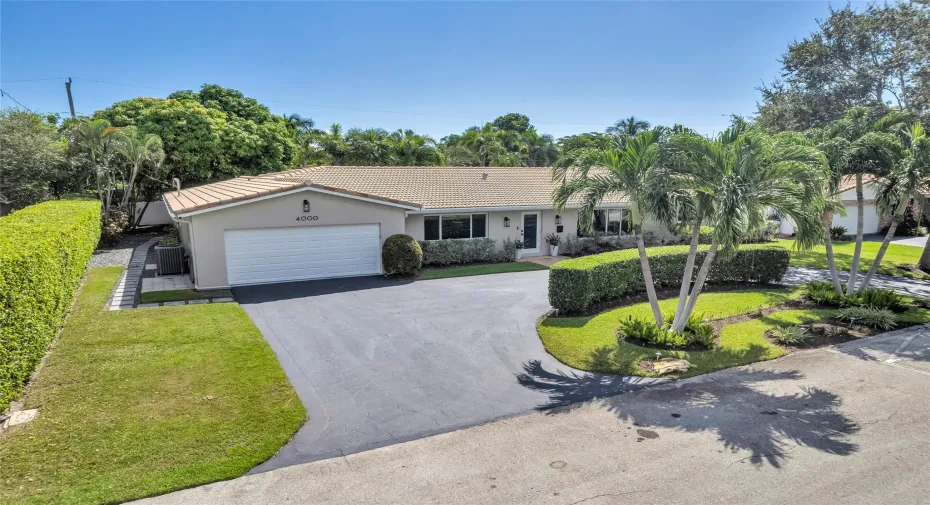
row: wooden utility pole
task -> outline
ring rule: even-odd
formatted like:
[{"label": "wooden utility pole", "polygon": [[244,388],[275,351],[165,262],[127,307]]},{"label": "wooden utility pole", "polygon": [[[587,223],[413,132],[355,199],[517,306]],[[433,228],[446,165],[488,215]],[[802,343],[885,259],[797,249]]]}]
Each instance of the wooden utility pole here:
[{"label": "wooden utility pole", "polygon": [[76,119],[75,109],[74,108],[72,95],[71,88],[72,79],[69,77],[67,82],[65,84],[66,89],[68,98],[69,106],[72,119]]}]

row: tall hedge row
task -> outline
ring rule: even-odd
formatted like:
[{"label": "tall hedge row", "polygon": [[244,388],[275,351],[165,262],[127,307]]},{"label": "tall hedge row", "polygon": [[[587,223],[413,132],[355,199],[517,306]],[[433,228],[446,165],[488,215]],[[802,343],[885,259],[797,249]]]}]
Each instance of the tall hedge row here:
[{"label": "tall hedge row", "polygon": [[100,238],[100,202],[85,200],[45,202],[22,209],[0,219],[0,410],[5,409],[23,387],[55,336],[68,311],[87,264]]},{"label": "tall hedge row", "polygon": [[[549,279],[549,298],[551,306],[563,313],[580,313],[599,302],[645,291],[645,285],[637,249],[627,249],[558,262],[551,268]],[[741,282],[755,282],[762,283],[780,280],[788,268],[790,256],[786,249],[776,246],[760,244],[741,246],[736,256],[728,260],[716,259],[708,276],[708,283]],[[654,283],[657,288],[679,287],[687,257],[688,246],[649,247],[648,253]],[[701,265],[708,246],[700,246],[696,265]]]}]

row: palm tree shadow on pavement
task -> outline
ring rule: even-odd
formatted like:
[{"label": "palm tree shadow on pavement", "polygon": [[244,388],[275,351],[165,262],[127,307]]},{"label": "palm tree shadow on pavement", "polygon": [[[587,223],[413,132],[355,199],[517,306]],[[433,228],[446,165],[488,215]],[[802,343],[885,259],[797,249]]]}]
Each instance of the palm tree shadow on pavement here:
[{"label": "palm tree shadow on pavement", "polygon": [[[569,374],[545,370],[537,360],[524,364],[525,372],[517,377],[519,383],[525,387],[548,394],[550,402],[537,408],[551,415],[565,414],[594,400],[620,419],[639,427],[659,427],[691,433],[714,432],[724,447],[732,452],[749,451],[748,461],[756,465],[766,463],[778,469],[796,447],[806,447],[837,455],[850,455],[859,449],[850,439],[860,428],[838,410],[841,402],[837,395],[821,388],[791,384],[783,382],[804,379],[800,373],[793,371],[733,370],[700,380],[681,383],[674,387],[649,388],[630,395],[605,396],[605,390],[614,385],[616,393],[629,391],[619,376]],[[640,429],[640,436],[659,436],[653,432]],[[793,389],[797,392],[782,393]]]}]

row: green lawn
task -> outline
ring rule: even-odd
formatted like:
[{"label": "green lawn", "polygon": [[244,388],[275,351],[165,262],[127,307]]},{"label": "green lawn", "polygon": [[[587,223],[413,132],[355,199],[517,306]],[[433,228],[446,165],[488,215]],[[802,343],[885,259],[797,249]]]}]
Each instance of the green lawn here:
[{"label": "green lawn", "polygon": [[422,270],[419,280],[426,280],[456,277],[481,275],[514,272],[518,272],[540,270],[546,270],[548,267],[532,262],[509,262],[505,263],[457,266],[437,268],[429,268]]},{"label": "green lawn", "polygon": [[41,408],[38,419],[0,435],[0,503],[115,503],[239,476],[274,454],[296,431],[307,417],[303,407],[258,329],[236,303],[191,305],[114,311],[102,310],[122,268],[91,268],[59,341],[34,382],[26,389],[26,408]]},{"label": "green lawn", "polygon": [[[638,361],[655,356],[656,350],[617,340],[616,333],[620,320],[632,316],[636,318],[653,318],[648,303],[640,303],[606,311],[594,316],[570,318],[549,318],[540,322],[537,329],[541,339],[548,352],[567,365],[592,372],[646,376],[650,375],[637,366]],[[683,377],[698,375],[722,369],[777,358],[787,353],[785,349],[768,341],[764,336],[765,332],[777,325],[799,324],[821,320],[836,311],[829,309],[787,310],[773,313],[761,318],[730,324],[722,329],[718,347],[705,351],[661,351],[664,355],[687,359],[694,366]],[[800,288],[760,288],[737,291],[703,293],[698,300],[695,313],[702,314],[707,319],[721,319],[783,304],[799,297],[802,292]],[[930,322],[930,310],[915,307],[897,316],[902,323],[913,324]],[[663,312],[673,311],[677,302],[677,297],[660,301]]]},{"label": "green lawn", "polygon": [[140,296],[141,303],[152,303],[206,299],[218,297],[230,297],[231,293],[227,290],[198,291],[191,289],[184,289],[180,290],[174,290],[143,292]]},{"label": "green lawn", "polygon": [[[918,272],[914,272],[896,267],[901,264],[916,265],[922,252],[922,248],[895,244],[890,244],[878,271],[883,274],[915,278],[930,279],[930,275]],[[803,252],[792,251],[791,265],[796,266],[823,269],[828,269],[824,246],[819,246],[809,251]],[[834,246],[834,255],[839,269],[849,271],[855,246],[855,242],[836,242]],[[859,271],[867,272],[881,244],[880,242],[863,242]],[[789,249],[794,245],[794,241],[790,239],[778,239],[777,244]]]}]

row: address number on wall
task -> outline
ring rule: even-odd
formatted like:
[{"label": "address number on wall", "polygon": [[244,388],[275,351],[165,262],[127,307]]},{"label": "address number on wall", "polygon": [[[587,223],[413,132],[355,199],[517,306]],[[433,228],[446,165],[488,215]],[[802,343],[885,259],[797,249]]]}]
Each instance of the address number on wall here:
[{"label": "address number on wall", "polygon": [[319,218],[319,216],[300,216],[296,218],[296,221],[317,221]]}]

